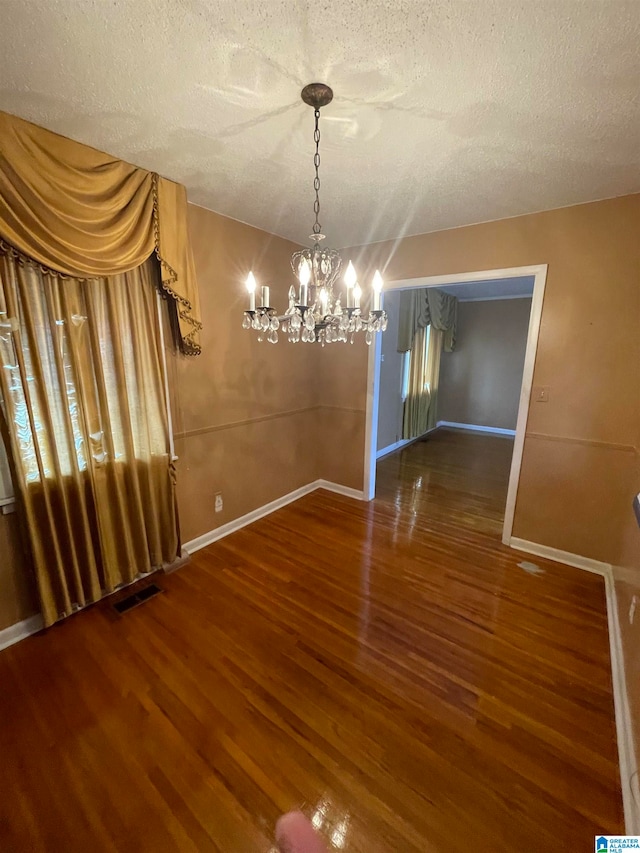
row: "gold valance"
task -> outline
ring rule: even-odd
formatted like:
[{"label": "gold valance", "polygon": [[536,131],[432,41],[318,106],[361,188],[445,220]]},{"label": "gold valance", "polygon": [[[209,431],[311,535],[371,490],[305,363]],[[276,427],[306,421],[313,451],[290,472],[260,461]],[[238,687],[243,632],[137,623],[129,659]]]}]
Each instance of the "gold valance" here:
[{"label": "gold valance", "polygon": [[187,232],[187,203],[185,187],[92,148],[58,135],[6,113],[0,112],[0,237],[16,250],[45,267],[76,278],[111,276],[129,271],[140,265],[155,251],[161,264],[163,289],[175,300],[183,350],[188,355],[198,354],[200,325],[198,294],[192,255]]},{"label": "gold valance", "polygon": [[444,351],[451,352],[455,349],[457,328],[457,298],[434,287],[426,288],[412,288],[401,292],[400,297],[398,340],[397,348],[398,352],[409,352],[412,348],[413,342],[417,331],[431,325],[434,329],[445,332],[444,341]]}]

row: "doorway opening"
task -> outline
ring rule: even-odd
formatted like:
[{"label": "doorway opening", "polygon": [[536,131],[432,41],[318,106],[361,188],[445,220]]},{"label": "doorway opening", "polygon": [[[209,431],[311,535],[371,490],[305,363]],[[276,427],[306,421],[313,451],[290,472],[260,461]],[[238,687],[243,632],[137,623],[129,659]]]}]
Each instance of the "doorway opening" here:
[{"label": "doorway opening", "polygon": [[[530,399],[547,270],[546,264],[504,269],[391,281],[385,284],[385,298],[388,304],[397,297],[395,292],[415,288],[435,287],[467,300],[505,299],[508,295],[517,295],[518,288],[532,299],[527,329],[524,362],[517,406],[515,429],[504,427],[502,434],[513,437],[513,451],[511,456],[501,541],[510,545]],[[376,492],[376,469],[379,451],[386,450],[388,454],[403,447],[407,439],[401,438],[389,445],[378,442],[382,356],[382,336],[376,336],[375,344],[369,352],[367,394],[364,495],[366,499],[372,499]],[[457,429],[481,425],[448,419]],[[386,331],[388,346],[393,346],[394,333],[392,327]],[[500,435],[501,426],[492,424],[489,432]],[[441,424],[433,427],[439,431],[448,428],[440,417]],[[383,416],[382,429],[390,429],[389,435],[393,434],[393,426],[385,425]],[[403,371],[407,370],[406,361],[403,361]]]}]

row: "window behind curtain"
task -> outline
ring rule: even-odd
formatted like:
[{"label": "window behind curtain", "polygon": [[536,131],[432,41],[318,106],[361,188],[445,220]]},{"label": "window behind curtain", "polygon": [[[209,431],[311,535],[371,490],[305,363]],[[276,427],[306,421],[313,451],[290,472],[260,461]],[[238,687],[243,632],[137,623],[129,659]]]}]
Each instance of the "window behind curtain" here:
[{"label": "window behind curtain", "polygon": [[[4,393],[10,396],[11,417],[16,426],[22,469],[27,482],[37,482],[46,477],[86,470],[89,458],[99,466],[111,455],[115,461],[130,456],[141,459],[167,453],[165,402],[161,395],[150,393],[144,385],[144,361],[155,356],[134,344],[135,324],[143,310],[153,309],[155,295],[147,294],[146,300],[123,297],[116,313],[103,297],[104,280],[85,282],[80,289],[70,280],[68,298],[64,291],[52,294],[51,279],[34,268],[28,271],[28,286],[18,289],[17,305],[0,304],[0,363],[5,374]],[[0,485],[8,498],[13,492],[3,447],[0,451]],[[32,356],[35,348],[43,382],[38,386]],[[17,355],[16,346],[21,348],[26,387]],[[81,395],[78,386],[80,364],[84,383]],[[128,453],[126,438],[133,442],[133,454]],[[105,421],[108,421],[109,441],[105,442]],[[119,346],[113,347],[114,334]]]},{"label": "window behind curtain", "polygon": [[[409,394],[411,355],[411,351],[408,351],[403,354],[402,375],[402,391],[401,389],[402,400],[405,401]],[[430,325],[426,327],[425,334],[425,356],[428,351],[431,329]],[[425,379],[425,387],[427,390],[431,390],[429,381]],[[425,365],[426,363],[426,356],[425,358]]]}]

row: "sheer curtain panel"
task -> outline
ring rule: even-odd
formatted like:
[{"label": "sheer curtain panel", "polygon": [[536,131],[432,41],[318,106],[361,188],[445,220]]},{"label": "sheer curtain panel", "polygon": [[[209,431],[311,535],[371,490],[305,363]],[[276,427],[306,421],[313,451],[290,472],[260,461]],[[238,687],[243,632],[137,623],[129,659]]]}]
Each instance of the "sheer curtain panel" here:
[{"label": "sheer curtain panel", "polygon": [[46,273],[37,265],[26,263],[8,251],[0,254],[0,424],[9,446],[16,494],[29,541],[44,621],[46,626],[178,556],[179,535],[165,401],[161,350],[155,299],[160,274],[154,256],[133,270],[107,278],[83,280]]}]

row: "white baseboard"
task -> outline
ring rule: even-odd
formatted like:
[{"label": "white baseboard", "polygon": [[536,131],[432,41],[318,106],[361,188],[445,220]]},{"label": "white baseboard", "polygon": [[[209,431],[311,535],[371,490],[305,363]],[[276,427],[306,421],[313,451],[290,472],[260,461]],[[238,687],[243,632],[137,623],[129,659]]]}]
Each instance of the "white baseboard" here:
[{"label": "white baseboard", "polygon": [[324,489],[357,500],[364,500],[364,495],[363,491],[344,486],[327,480],[319,479],[313,485],[315,489]]},{"label": "white baseboard", "polygon": [[381,449],[376,452],[376,458],[377,460],[394,452],[408,445],[416,442],[437,431],[439,427],[439,424],[421,435],[410,439],[402,439],[386,447]]},{"label": "white baseboard", "polygon": [[631,835],[640,835],[640,788],[638,780],[638,768],[625,671],[625,666],[613,569],[612,565],[568,552],[512,537],[509,544],[515,549],[537,556],[552,560],[603,576],[605,585],[615,718],[623,805],[626,834]]},{"label": "white baseboard", "polygon": [[210,531],[184,544],[184,549],[191,554],[215,542],[281,508],[318,489],[325,489],[352,498],[360,500],[364,499],[363,492],[329,481],[318,479],[248,513],[236,519]]},{"label": "white baseboard", "polygon": [[376,459],[379,459],[390,454],[412,442],[412,439],[402,439],[377,451],[376,454]]},{"label": "white baseboard", "polygon": [[617,598],[613,576],[608,574],[605,578],[612,678],[616,729],[625,829],[628,835],[640,835],[640,792],[636,746],[634,741],[632,720],[629,702]]},{"label": "white baseboard", "polygon": [[613,578],[613,569],[612,565],[568,552],[514,537],[508,541],[511,548],[568,565],[607,577]]},{"label": "white baseboard", "polygon": [[4,629],[0,631],[0,651],[14,644],[39,631],[44,627],[41,614],[37,614]]},{"label": "white baseboard", "polygon": [[437,427],[444,427],[496,434],[501,435],[515,436],[517,430],[485,426],[445,421],[437,421]]}]

